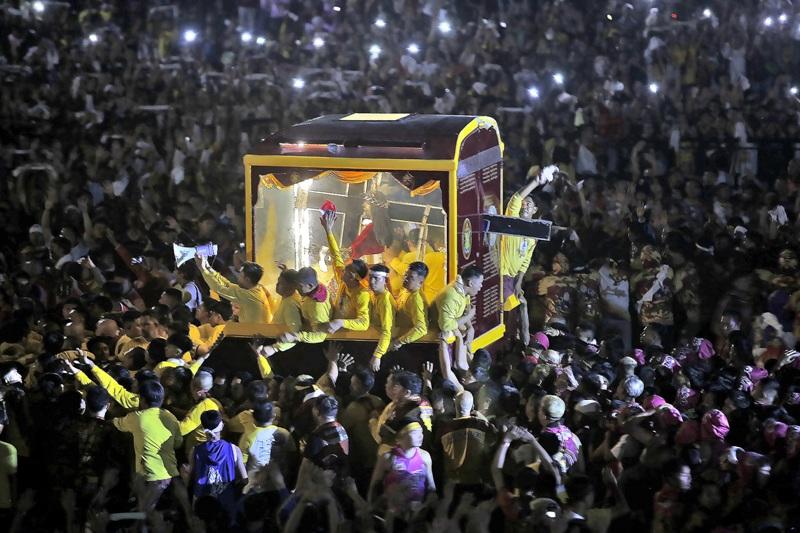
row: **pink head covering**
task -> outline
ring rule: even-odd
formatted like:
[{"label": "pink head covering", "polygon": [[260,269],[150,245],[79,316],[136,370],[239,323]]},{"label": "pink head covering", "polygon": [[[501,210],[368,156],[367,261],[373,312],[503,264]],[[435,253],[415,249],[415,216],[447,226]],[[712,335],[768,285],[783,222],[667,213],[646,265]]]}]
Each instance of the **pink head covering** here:
[{"label": "pink head covering", "polygon": [[659,409],[658,414],[658,418],[662,426],[669,427],[680,425],[683,421],[681,413],[673,406],[669,404],[664,404]]},{"label": "pink head covering", "polygon": [[729,423],[725,414],[721,411],[717,409],[713,409],[705,414],[702,419],[701,428],[701,436],[703,440],[724,440],[730,429]]},{"label": "pink head covering", "polygon": [[768,419],[765,423],[763,429],[763,434],[770,447],[774,447],[776,442],[780,438],[785,438],[789,427],[787,424],[773,419]]},{"label": "pink head covering", "polygon": [[549,349],[549,339],[545,333],[540,331],[536,333],[532,336],[531,341],[537,343],[542,346],[545,350]]},{"label": "pink head covering", "polygon": [[768,376],[768,372],[766,369],[758,367],[746,366],[744,372],[754,384]]},{"label": "pink head covering", "polygon": [[695,443],[699,440],[700,430],[698,422],[693,420],[687,420],[682,423],[675,437],[675,442],[680,445],[686,445]]},{"label": "pink head covering", "polygon": [[638,348],[634,349],[632,357],[637,361],[639,365],[644,365],[645,363],[645,355],[643,350]]},{"label": "pink head covering", "polygon": [[708,339],[700,338],[695,338],[694,342],[697,349],[697,354],[700,359],[709,359],[715,355],[715,351],[712,343]]},{"label": "pink head covering", "polygon": [[667,403],[663,397],[654,394],[646,398],[643,402],[643,407],[647,410],[656,409]]}]

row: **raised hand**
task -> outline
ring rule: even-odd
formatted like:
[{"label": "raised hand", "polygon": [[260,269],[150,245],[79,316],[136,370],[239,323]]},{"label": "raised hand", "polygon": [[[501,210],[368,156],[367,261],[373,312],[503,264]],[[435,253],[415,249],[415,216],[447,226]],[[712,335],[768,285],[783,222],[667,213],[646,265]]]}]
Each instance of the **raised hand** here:
[{"label": "raised hand", "polygon": [[431,381],[433,375],[434,369],[433,362],[427,361],[422,364],[422,377],[423,381]]},{"label": "raised hand", "polygon": [[341,349],[341,345],[336,342],[328,342],[324,348],[323,353],[327,361],[334,363],[336,362],[340,353]]},{"label": "raised hand", "polygon": [[338,359],[338,366],[341,372],[346,372],[348,368],[354,364],[355,360],[353,356],[347,352],[343,354],[339,354]]},{"label": "raised hand", "polygon": [[403,367],[398,364],[397,364],[392,367],[391,366],[390,372],[393,373],[400,372],[405,370]]}]

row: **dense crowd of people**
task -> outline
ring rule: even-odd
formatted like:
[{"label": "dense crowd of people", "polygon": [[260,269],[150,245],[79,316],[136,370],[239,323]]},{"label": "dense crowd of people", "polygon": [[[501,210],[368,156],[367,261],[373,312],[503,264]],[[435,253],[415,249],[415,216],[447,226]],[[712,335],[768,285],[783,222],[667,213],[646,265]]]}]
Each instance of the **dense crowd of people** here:
[{"label": "dense crowd of people", "polygon": [[[780,0],[694,3],[673,1],[373,0],[158,2],[73,1],[0,3],[0,167],[4,232],[0,258],[0,530],[305,531],[793,531],[800,526],[800,355],[795,349],[800,331],[798,98],[800,15]],[[259,265],[243,262],[243,154],[268,133],[317,115],[357,111],[473,114],[497,117],[505,143],[504,187],[520,216],[540,216],[564,227],[509,274],[521,306],[509,312],[510,334],[490,351],[469,352],[469,291],[479,291],[480,272],[469,271],[446,289],[460,308],[447,328],[441,320],[440,363],[402,369],[354,359],[320,331],[300,332],[274,345],[253,344],[258,372],[217,373],[205,365],[229,320],[258,321],[290,316],[277,299],[305,298],[298,320],[324,312],[328,332],[348,325],[330,314],[328,294],[308,270],[289,271],[262,295]],[[385,266],[348,264],[338,278],[359,302],[382,301],[379,324],[391,316]],[[308,342],[323,342],[327,368],[322,376],[277,376],[269,361],[278,350],[302,351]],[[175,265],[172,243],[218,243],[215,261]],[[426,267],[415,265],[409,287],[419,292]],[[385,337],[384,352],[412,341]],[[552,182],[539,178],[549,164],[560,170]],[[423,298],[402,300],[412,318]]]}]

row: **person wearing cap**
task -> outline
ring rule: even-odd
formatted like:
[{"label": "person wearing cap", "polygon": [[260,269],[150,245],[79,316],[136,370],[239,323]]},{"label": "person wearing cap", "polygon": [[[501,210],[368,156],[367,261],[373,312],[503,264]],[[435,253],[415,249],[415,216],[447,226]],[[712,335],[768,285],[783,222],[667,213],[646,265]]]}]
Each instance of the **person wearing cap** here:
[{"label": "person wearing cap", "polygon": [[371,303],[372,323],[378,329],[379,335],[377,345],[370,360],[370,366],[375,373],[380,370],[381,357],[389,350],[395,318],[396,301],[387,287],[389,268],[384,265],[374,265],[370,270],[369,283],[372,294]]},{"label": "person wearing cap", "polygon": [[[518,325],[518,331],[520,338],[526,347],[530,341],[529,321],[527,304],[522,287],[522,281],[529,267],[536,244],[536,239],[522,236],[502,235],[500,244],[501,262],[501,274],[503,282],[504,311],[509,312],[519,309],[516,314]],[[537,169],[534,173],[535,177],[521,189],[512,195],[505,210],[505,216],[512,217],[518,217],[524,220],[531,220],[536,213],[538,209],[530,193],[547,181]]]},{"label": "person wearing cap", "polygon": [[298,270],[295,278],[297,289],[301,296],[300,301],[300,306],[302,326],[298,332],[285,332],[279,338],[277,343],[264,348],[262,353],[268,356],[278,351],[285,351],[294,346],[296,342],[311,343],[322,343],[327,337],[327,333],[323,329],[323,325],[330,321],[331,313],[331,306],[327,290],[323,284],[319,283],[316,271],[310,267],[304,267]]},{"label": "person wearing cap", "polygon": [[216,499],[227,514],[230,523],[234,521],[237,502],[236,483],[248,480],[248,474],[241,449],[237,446],[220,437],[225,426],[221,413],[216,410],[207,410],[200,415],[201,426],[205,435],[205,442],[197,444],[189,455],[188,475],[192,488],[192,492],[195,502],[201,497],[212,497]]},{"label": "person wearing cap", "polygon": [[235,284],[230,281],[212,268],[209,264],[207,258],[196,255],[195,261],[203,277],[210,289],[239,307],[238,320],[243,323],[270,323],[272,319],[273,299],[270,293],[260,282],[263,275],[263,268],[255,262],[244,262]]},{"label": "person wearing cap", "polygon": [[332,334],[341,329],[356,331],[366,331],[370,324],[370,293],[367,287],[368,266],[362,259],[354,259],[346,266],[332,229],[336,216],[335,211],[323,211],[320,221],[326,233],[330,252],[333,260],[334,282],[331,303],[334,317],[327,325],[327,333]]},{"label": "person wearing cap", "polygon": [[548,336],[543,331],[539,331],[532,336],[527,353],[534,363],[538,363],[541,359],[545,351],[549,349],[550,343]]},{"label": "person wearing cap", "polygon": [[429,453],[421,448],[424,434],[421,424],[415,420],[406,420],[398,430],[394,447],[380,456],[375,466],[370,483],[368,494],[368,501],[375,502],[379,486],[383,484],[383,493],[386,497],[391,512],[400,513],[416,510],[423,502],[427,494],[436,491],[432,468],[432,461]]},{"label": "person wearing cap", "polygon": [[545,395],[540,402],[538,417],[542,430],[540,439],[545,439],[545,435],[553,435],[558,443],[558,449],[551,456],[563,475],[575,467],[579,471],[583,471],[583,455],[581,451],[581,443],[577,436],[565,425],[561,421],[565,413],[566,405],[562,399],[554,395]]},{"label": "person wearing cap", "polygon": [[428,307],[422,289],[429,273],[428,266],[423,262],[416,261],[409,264],[403,279],[403,288],[398,296],[396,305],[397,309],[397,315],[398,335],[392,344],[391,351],[399,350],[403,345],[415,342],[427,334],[428,330]]}]

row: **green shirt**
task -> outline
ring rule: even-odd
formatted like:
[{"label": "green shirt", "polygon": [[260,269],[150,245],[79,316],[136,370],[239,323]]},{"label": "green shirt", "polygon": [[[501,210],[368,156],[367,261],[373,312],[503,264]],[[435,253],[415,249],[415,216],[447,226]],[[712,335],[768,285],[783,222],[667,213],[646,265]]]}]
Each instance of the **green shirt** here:
[{"label": "green shirt", "polygon": [[134,447],[136,459],[136,473],[144,476],[146,481],[158,481],[172,478],[179,475],[175,454],[175,450],[182,444],[182,438],[179,423],[175,416],[165,410],[155,407],[129,413],[125,417],[112,419],[114,425],[118,430],[133,433]]}]

